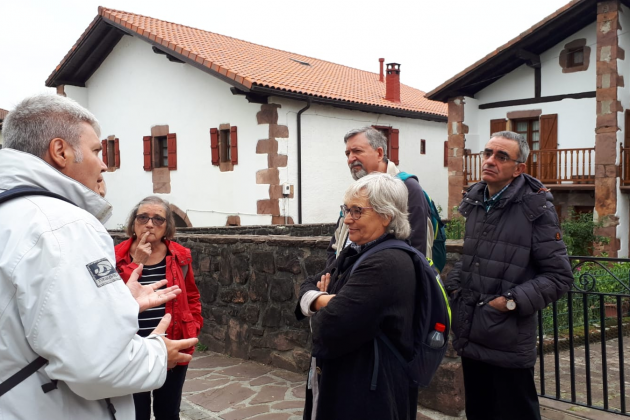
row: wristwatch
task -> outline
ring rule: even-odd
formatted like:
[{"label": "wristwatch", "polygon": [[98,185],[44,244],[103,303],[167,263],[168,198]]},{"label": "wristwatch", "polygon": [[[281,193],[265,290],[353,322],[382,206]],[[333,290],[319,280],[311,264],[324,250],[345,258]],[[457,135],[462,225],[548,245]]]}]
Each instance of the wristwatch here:
[{"label": "wristwatch", "polygon": [[503,296],[506,298],[506,305],[507,309],[511,311],[515,310],[517,306],[516,301],[515,301],[510,291]]}]

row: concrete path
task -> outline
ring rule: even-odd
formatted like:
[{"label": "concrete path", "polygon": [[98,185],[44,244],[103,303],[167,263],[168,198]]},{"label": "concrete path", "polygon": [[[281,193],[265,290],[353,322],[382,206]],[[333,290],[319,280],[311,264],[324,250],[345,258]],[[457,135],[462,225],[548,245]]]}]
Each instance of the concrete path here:
[{"label": "concrete path", "polygon": [[[301,420],[305,394],[305,375],[295,373],[249,361],[229,357],[215,353],[207,352],[196,354],[188,369],[182,401],[181,418],[185,420],[245,420]],[[417,420],[451,420],[456,418],[425,410],[419,409]]]}]

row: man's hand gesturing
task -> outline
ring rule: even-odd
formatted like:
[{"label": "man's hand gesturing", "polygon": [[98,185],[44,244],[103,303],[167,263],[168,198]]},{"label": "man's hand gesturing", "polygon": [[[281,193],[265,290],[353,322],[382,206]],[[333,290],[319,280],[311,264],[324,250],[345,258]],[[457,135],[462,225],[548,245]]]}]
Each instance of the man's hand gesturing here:
[{"label": "man's hand gesturing", "polygon": [[139,267],[134,270],[126,284],[132,295],[136,300],[139,305],[139,312],[142,312],[147,309],[161,305],[173,299],[182,292],[179,286],[174,286],[160,290],[157,290],[166,284],[168,280],[164,279],[149,285],[141,285],[138,280],[142,272],[143,266],[141,263]]},{"label": "man's hand gesturing", "polygon": [[192,360],[192,356],[184,353],[180,353],[180,351],[191,347],[197,344],[198,340],[197,338],[193,338],[178,340],[171,340],[167,338],[164,335],[171,321],[171,314],[166,314],[155,329],[153,330],[152,334],[161,335],[166,346],[167,352],[167,358],[168,360],[167,365],[169,369],[174,367],[179,363],[186,363]]}]

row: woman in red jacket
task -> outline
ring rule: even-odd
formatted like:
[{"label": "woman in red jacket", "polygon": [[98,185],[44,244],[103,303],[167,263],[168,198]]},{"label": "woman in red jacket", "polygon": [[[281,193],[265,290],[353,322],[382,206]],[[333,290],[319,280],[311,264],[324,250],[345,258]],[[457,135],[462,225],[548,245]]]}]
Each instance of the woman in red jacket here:
[{"label": "woman in red jacket", "polygon": [[[156,196],[149,196],[137,204],[131,212],[125,230],[131,238],[115,246],[117,270],[126,283],[132,272],[140,264],[144,265],[139,282],[146,285],[166,278],[168,282],[165,287],[178,285],[182,292],[173,300],[161,306],[144,311],[139,316],[139,335],[148,336],[166,313],[171,314],[172,320],[167,332],[168,338],[176,340],[197,337],[203,324],[199,292],[195,284],[191,263],[192,259],[190,250],[170,240],[175,236],[175,225],[173,215],[168,202]],[[182,390],[186,374],[187,364],[182,364],[168,371],[166,380],[162,388],[153,391],[153,411],[156,420],[179,419]],[[151,412],[151,392],[134,394],[136,420],[149,420]],[[192,346],[184,352],[190,354],[195,351]]]}]

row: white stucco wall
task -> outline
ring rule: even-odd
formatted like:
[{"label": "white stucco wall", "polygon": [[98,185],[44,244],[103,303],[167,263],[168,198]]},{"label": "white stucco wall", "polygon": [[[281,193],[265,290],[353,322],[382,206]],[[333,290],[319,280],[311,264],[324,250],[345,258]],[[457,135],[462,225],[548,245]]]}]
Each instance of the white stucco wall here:
[{"label": "white stucco wall", "polygon": [[[596,22],[585,27],[546,51],[540,55],[541,65],[541,96],[550,96],[591,91],[596,90]],[[590,47],[590,58],[588,70],[571,73],[562,73],[562,68],[559,63],[559,57],[561,52],[566,44],[574,40],[586,38],[586,45]]]},{"label": "white stucco wall", "polygon": [[520,67],[505,75],[492,84],[475,94],[475,98],[479,100],[480,104],[490,103],[509,100],[533,98],[535,94],[534,87],[534,69],[522,64]]},{"label": "white stucco wall", "polygon": [[[568,37],[540,55],[541,67],[541,96],[547,96],[594,91],[596,87],[596,23],[594,22]],[[535,94],[535,82],[534,69],[522,64],[520,67],[505,75],[492,84],[475,94],[475,98],[479,100],[480,104],[511,100],[533,98]],[[580,38],[586,38],[586,45],[591,47],[589,66],[587,70],[573,73],[562,73],[562,68],[559,63],[560,52],[564,49],[565,44]]]},{"label": "white stucco wall", "polygon": [[[618,256],[623,257],[628,257],[630,250],[630,220],[629,222],[630,209],[629,194],[626,192],[621,192],[618,187],[617,194],[617,211],[616,215],[619,219],[616,234],[620,241],[620,248]],[[619,13],[620,24],[621,30],[618,30],[619,42],[619,46],[626,52],[630,52],[630,36],[624,28],[630,28],[630,9],[624,5],[621,5],[621,13]],[[626,86],[617,88],[618,99],[624,109],[630,109],[630,87]],[[617,60],[618,73],[624,77],[624,81],[630,81],[630,57],[626,56],[624,60]],[[625,130],[630,129],[630,127],[625,127],[624,111],[617,113],[617,122],[620,129],[617,133],[617,144],[623,144]],[[620,156],[617,156],[617,162],[619,163]],[[617,183],[620,184],[619,178]]]},{"label": "white stucco wall", "polygon": [[67,97],[71,98],[78,102],[82,106],[89,109],[88,94],[88,88],[79,87],[67,85],[63,87]]},{"label": "white stucco wall", "polygon": [[[261,104],[249,104],[244,97],[231,95],[228,84],[187,64],[170,63],[163,55],[154,54],[149,44],[134,37],[124,37],[88,82],[85,89],[66,87],[66,93],[88,107],[102,123],[102,138],[115,134],[120,140],[121,168],[105,174],[108,190],[107,198],[114,206],[114,214],[106,227],[114,228],[123,224],[130,209],[142,198],[153,194],[152,173],[143,170],[143,136],[151,135],[151,126],[169,124],[169,132],[177,134],[178,154],[178,169],[170,172],[172,193],[160,195],[187,213],[194,227],[224,225],[228,215],[240,215],[242,225],[271,224],[271,215],[257,215],[257,201],[268,199],[269,184],[256,185],[256,172],[267,168],[267,154],[256,154],[256,142],[268,138],[268,124],[257,125],[256,115],[260,110]],[[400,155],[401,169],[419,176],[421,183],[438,203],[447,203],[447,168],[443,168],[443,142],[447,139],[446,124],[339,109],[327,106],[313,105],[302,117],[302,155],[303,223],[336,222],[345,189],[352,181],[345,159],[343,137],[348,130],[365,125],[390,125],[400,130]],[[288,213],[297,223],[297,113],[306,103],[271,97],[268,103],[279,103],[278,124],[289,126],[289,139],[279,139],[279,154],[288,154],[288,166],[280,169],[280,182],[295,185],[294,199],[280,200],[281,215],[286,203],[289,209]],[[224,123],[238,127],[238,144],[239,162],[231,172],[223,172],[211,164],[209,129]],[[427,155],[420,155],[420,139],[426,139]]]}]

